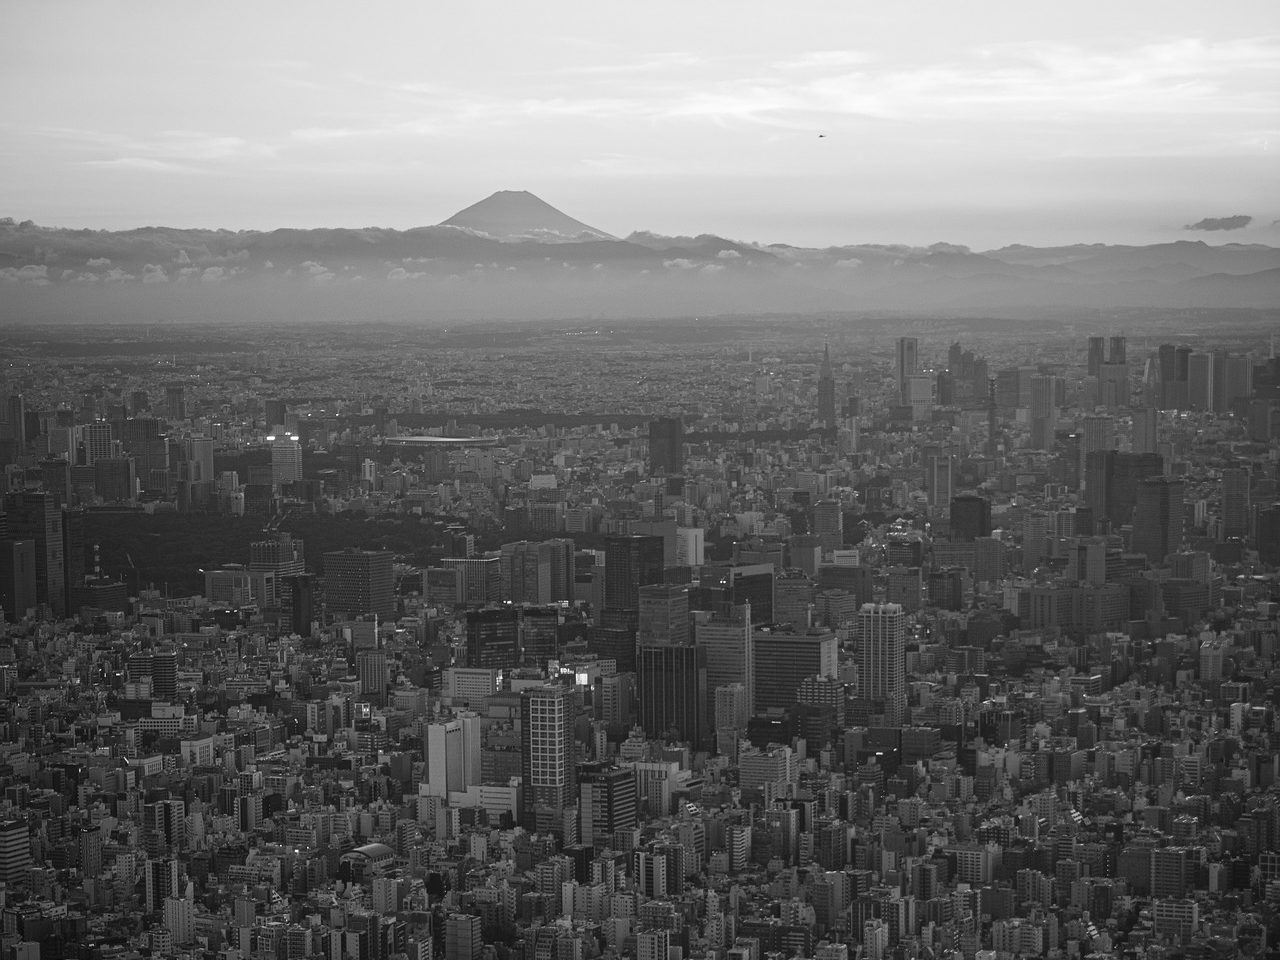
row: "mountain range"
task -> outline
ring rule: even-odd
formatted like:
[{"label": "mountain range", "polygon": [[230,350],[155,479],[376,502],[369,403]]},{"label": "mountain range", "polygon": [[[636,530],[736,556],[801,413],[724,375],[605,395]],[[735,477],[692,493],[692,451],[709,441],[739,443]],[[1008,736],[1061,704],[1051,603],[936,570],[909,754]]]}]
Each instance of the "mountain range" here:
[{"label": "mountain range", "polygon": [[818,248],[738,242],[713,235],[672,237],[639,231],[621,239],[570,217],[527,191],[500,191],[434,226],[400,230],[382,228],[243,231],[149,227],[114,232],[50,227],[0,218],[0,322],[217,320],[358,319],[449,321],[567,317],[605,318],[786,312],[928,311],[954,315],[1118,308],[1273,308],[1280,305],[1280,249],[1257,244],[1186,241],[1145,246],[1086,244],[1052,247],[1009,246],[983,252],[941,242],[928,247],[864,244]]}]

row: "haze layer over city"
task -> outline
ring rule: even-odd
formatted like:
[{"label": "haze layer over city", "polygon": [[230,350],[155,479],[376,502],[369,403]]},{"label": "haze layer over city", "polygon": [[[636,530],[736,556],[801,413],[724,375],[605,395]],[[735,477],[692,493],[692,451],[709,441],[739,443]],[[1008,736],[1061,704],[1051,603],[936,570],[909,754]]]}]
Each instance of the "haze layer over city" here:
[{"label": "haze layer over city", "polygon": [[1280,172],[1271,153],[1280,118],[1280,16],[1272,4],[898,5],[592,5],[558,2],[453,9],[405,4],[10,5],[0,138],[0,960],[939,960],[1280,957],[1280,357]]}]

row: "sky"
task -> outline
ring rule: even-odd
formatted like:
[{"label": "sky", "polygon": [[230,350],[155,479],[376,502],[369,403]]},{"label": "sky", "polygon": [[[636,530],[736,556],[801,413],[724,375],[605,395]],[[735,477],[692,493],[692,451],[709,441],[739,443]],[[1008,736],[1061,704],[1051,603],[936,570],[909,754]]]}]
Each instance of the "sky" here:
[{"label": "sky", "polygon": [[[331,226],[407,227],[435,223],[498,189],[529,190],[575,218],[619,236],[638,230],[807,245],[953,242],[983,248],[1010,243],[1209,241],[1280,242],[1280,4],[1274,0],[1074,2],[736,2],[332,3],[323,0],[207,3],[14,1],[0,8],[0,214],[56,226],[116,229],[153,225],[247,229]],[[1185,230],[1189,223],[1235,215],[1255,218],[1244,230]]]}]

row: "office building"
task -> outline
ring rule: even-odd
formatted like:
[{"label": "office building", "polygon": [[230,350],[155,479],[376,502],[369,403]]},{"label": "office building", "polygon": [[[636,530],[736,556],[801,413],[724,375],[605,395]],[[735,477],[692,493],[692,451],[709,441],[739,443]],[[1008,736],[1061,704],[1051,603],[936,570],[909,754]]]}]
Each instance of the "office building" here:
[{"label": "office building", "polygon": [[63,513],[55,495],[42,492],[22,491],[5,496],[4,508],[8,520],[9,536],[15,539],[33,541],[35,553],[36,591],[37,604],[47,604],[55,617],[60,618],[66,615],[65,545],[63,535]]},{"label": "office building", "polygon": [[466,667],[508,670],[520,665],[520,608],[505,606],[468,611],[466,615]]},{"label": "office building", "polygon": [[1214,380],[1214,355],[1208,352],[1194,352],[1189,355],[1187,370],[1187,408],[1194,411],[1212,411],[1215,387]]},{"label": "office building", "polygon": [[0,607],[4,620],[11,623],[19,621],[31,610],[37,606],[36,544],[33,540],[0,539]]},{"label": "office building", "polygon": [[525,605],[519,608],[519,644],[521,664],[546,668],[547,661],[559,658],[561,614],[558,606],[535,606]]},{"label": "office building", "polygon": [[184,387],[180,385],[171,385],[166,388],[166,412],[169,419],[173,421],[183,421],[187,419],[187,407]]},{"label": "office building", "polygon": [[1087,359],[1086,366],[1087,376],[1098,377],[1101,366],[1105,359],[1105,338],[1101,336],[1089,336],[1087,342]]},{"label": "office building", "polygon": [[823,553],[829,553],[843,546],[844,541],[843,520],[843,511],[840,501],[832,499],[823,499],[814,504],[814,512],[813,535],[818,538],[818,543]]},{"label": "office building", "polygon": [[903,337],[898,339],[896,345],[895,378],[898,390],[899,404],[905,406],[911,405],[911,397],[909,385],[910,379],[918,373],[918,339],[913,337]]},{"label": "office building", "polygon": [[458,570],[459,582],[458,588],[462,597],[462,603],[468,606],[481,606],[499,602],[502,598],[502,556],[469,557],[448,557],[441,560],[442,568]]},{"label": "office building", "polygon": [[316,575],[304,573],[277,579],[278,600],[280,605],[280,630],[283,635],[295,634],[304,638],[310,637],[312,633],[312,625],[315,619],[315,593]]},{"label": "office building", "polygon": [[818,419],[825,428],[831,429],[836,425],[835,385],[829,351],[829,345],[824,345],[823,359],[820,366],[817,384],[817,411]]},{"label": "office building", "polygon": [[1058,379],[1053,376],[1038,375],[1031,378],[1030,414],[1031,420],[1031,447],[1038,450],[1052,451],[1054,445],[1057,422],[1057,410],[1056,395]]},{"label": "office building", "polygon": [[772,563],[750,564],[708,564],[703,567],[698,585],[691,595],[691,602],[695,609],[714,610],[720,605],[727,604],[735,607],[748,605],[753,622],[757,624],[773,623],[775,569]]},{"label": "office building", "polygon": [[707,646],[684,643],[642,642],[637,647],[637,682],[639,702],[639,723],[649,738],[691,743],[695,749],[704,749],[707,744],[707,727],[710,711],[707,704]]},{"label": "office building", "polygon": [[752,649],[753,630],[750,604],[737,606],[723,605],[715,612],[701,611],[695,614],[694,632],[695,644],[706,649],[707,689],[713,694],[719,687],[735,684],[741,685],[746,692],[749,715],[753,713],[752,704],[755,688]]},{"label": "office building", "polygon": [[882,714],[889,724],[901,724],[905,717],[905,612],[899,604],[863,604],[858,616],[857,697],[874,714]]},{"label": "office building", "polygon": [[161,911],[167,898],[179,898],[183,892],[180,887],[180,863],[175,859],[164,858],[145,861],[144,870],[144,893],[143,913],[155,913]]},{"label": "office building", "polygon": [[1131,449],[1134,454],[1156,454],[1159,442],[1159,411],[1154,407],[1142,407],[1133,410]]},{"label": "office building", "polygon": [[521,823],[527,830],[560,834],[563,830],[563,811],[572,805],[577,796],[575,742],[573,736],[573,703],[565,688],[547,685],[521,691],[521,772],[523,783]]},{"label": "office building", "polygon": [[362,697],[372,703],[383,706],[386,702],[386,694],[390,681],[390,675],[387,654],[384,649],[360,649],[356,655],[356,669]]},{"label": "office building", "polygon": [[349,549],[327,552],[323,556],[324,595],[327,612],[330,616],[343,616],[352,618],[373,614],[384,620],[394,619],[396,609],[393,573],[393,554],[389,551]]},{"label": "office building", "polygon": [[774,708],[787,709],[795,703],[800,685],[807,677],[818,676],[834,680],[838,672],[838,640],[831,631],[811,631],[803,633],[776,632],[763,629],[754,632],[752,642],[753,670],[755,686],[752,702],[755,712],[761,713]]},{"label": "office building", "polygon": [[1152,565],[1162,564],[1168,555],[1178,552],[1182,545],[1185,508],[1184,503],[1184,481],[1162,477],[1156,477],[1140,481],[1137,486],[1137,496],[1133,516],[1132,551],[1146,555]]},{"label": "office building", "polygon": [[0,879],[8,890],[25,886],[32,863],[30,835],[26,821],[21,819],[11,819],[0,823]]},{"label": "office building", "polygon": [[1156,454],[1125,453],[1111,450],[1089,452],[1085,459],[1085,503],[1091,512],[1095,523],[1114,530],[1130,522],[1137,499],[1138,485],[1145,479],[1162,476],[1164,467],[1163,458]]},{"label": "office building", "polygon": [[980,537],[988,537],[991,531],[991,501],[975,493],[964,493],[952,497],[950,509],[950,527],[952,541],[971,542]]},{"label": "office building", "polygon": [[480,960],[484,946],[481,917],[468,914],[450,913],[445,922],[445,960]]},{"label": "office building", "polygon": [[621,767],[609,762],[581,764],[578,771],[579,789],[580,832],[582,842],[600,851],[612,846],[615,831],[632,829],[636,826],[638,803],[635,771],[629,767]]},{"label": "office building", "polygon": [[540,542],[522,541],[502,544],[499,555],[502,599],[516,603],[545,604],[572,599],[574,546],[571,540],[554,539]]},{"label": "office building", "polygon": [[650,584],[640,588],[637,637],[639,643],[668,643],[677,644],[686,642],[690,636],[690,607],[688,586],[681,584]]},{"label": "office building", "polygon": [[649,471],[651,475],[680,475],[684,470],[683,447],[683,423],[679,417],[653,419],[649,423],[648,427],[649,447]]},{"label": "office building", "polygon": [[425,789],[429,795],[447,797],[449,793],[465,792],[468,787],[481,782],[482,762],[481,718],[475,713],[462,713],[457,716],[422,724]]},{"label": "office building", "polygon": [[664,539],[660,536],[608,536],[605,546],[605,582],[604,603],[605,609],[638,611],[640,587],[651,584],[661,584],[664,578]]},{"label": "office building", "polygon": [[1250,473],[1248,468],[1229,468],[1222,471],[1222,483],[1221,488],[1223,532],[1223,538],[1248,538],[1251,513],[1250,490]]},{"label": "office building", "polygon": [[277,488],[285,484],[290,484],[302,479],[302,449],[298,437],[291,435],[282,435],[269,438],[271,459],[272,483]]}]

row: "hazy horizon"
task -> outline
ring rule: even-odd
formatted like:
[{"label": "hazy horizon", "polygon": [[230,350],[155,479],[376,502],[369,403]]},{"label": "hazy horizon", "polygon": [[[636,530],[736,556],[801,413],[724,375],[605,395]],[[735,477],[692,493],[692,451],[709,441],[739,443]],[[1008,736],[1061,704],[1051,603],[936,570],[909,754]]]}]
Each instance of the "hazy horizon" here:
[{"label": "hazy horizon", "polygon": [[[742,241],[802,245],[948,242],[984,249],[1019,243],[1280,242],[1280,169],[1272,143],[1280,127],[1280,9],[1261,2],[1226,5],[1207,18],[1202,3],[1079,3],[1060,10],[1001,2],[982,5],[979,15],[944,4],[806,10],[803,16],[762,3],[738,4],[732,10],[661,3],[634,8],[561,2],[530,7],[435,10],[383,2],[362,7],[358,21],[337,4],[228,4],[209,9],[160,5],[17,5],[6,12],[12,44],[0,66],[16,96],[0,111],[0,216],[81,230],[168,226],[239,230],[380,226],[398,229],[434,224],[497,190],[528,190],[573,217],[620,237],[639,230],[671,235],[710,233]],[[1237,215],[1253,217],[1248,228],[1226,231],[1185,230],[1188,223]]]}]

